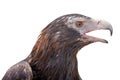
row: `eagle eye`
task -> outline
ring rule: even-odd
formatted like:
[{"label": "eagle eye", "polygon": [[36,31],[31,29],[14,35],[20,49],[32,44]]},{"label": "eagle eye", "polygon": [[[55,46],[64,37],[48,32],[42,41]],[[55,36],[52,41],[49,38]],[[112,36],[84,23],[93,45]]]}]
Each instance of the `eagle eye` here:
[{"label": "eagle eye", "polygon": [[81,21],[77,21],[76,23],[76,27],[80,28],[81,26],[82,28],[83,22]]}]

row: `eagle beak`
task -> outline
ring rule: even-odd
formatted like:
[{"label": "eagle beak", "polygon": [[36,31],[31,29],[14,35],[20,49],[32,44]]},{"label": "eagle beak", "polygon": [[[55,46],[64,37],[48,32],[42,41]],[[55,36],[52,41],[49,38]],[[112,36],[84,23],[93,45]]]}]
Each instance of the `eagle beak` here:
[{"label": "eagle beak", "polygon": [[98,29],[109,30],[110,32],[111,37],[113,33],[113,29],[111,24],[106,21],[102,20],[96,20],[97,22],[96,30],[98,27]]},{"label": "eagle beak", "polygon": [[104,39],[98,38],[84,34],[86,33],[97,30],[102,30],[100,29],[105,30],[109,30],[110,32],[111,37],[113,33],[113,29],[111,24],[106,21],[102,20],[93,20],[91,21],[93,22],[88,24],[92,24],[91,25],[87,27],[82,37],[88,41],[86,42],[91,42],[91,43],[95,42],[99,42],[108,43],[108,41]]}]

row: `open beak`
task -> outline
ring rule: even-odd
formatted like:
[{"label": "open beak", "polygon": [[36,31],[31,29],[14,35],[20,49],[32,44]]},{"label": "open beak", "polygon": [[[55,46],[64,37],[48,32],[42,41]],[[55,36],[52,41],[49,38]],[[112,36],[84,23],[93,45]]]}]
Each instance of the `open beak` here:
[{"label": "open beak", "polygon": [[95,37],[86,35],[85,33],[86,33],[97,30],[102,30],[100,29],[105,30],[109,30],[110,32],[111,37],[113,33],[113,29],[111,25],[111,24],[106,21],[102,20],[93,20],[94,25],[93,23],[92,25],[87,27],[85,31],[83,32],[83,36],[82,37],[86,39],[90,42],[99,42],[108,43],[108,41],[107,40]]}]

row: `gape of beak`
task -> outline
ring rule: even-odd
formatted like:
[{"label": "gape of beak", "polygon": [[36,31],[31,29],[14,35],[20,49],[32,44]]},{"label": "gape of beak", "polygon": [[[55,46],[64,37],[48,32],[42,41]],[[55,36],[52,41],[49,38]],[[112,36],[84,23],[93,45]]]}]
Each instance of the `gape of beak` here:
[{"label": "gape of beak", "polygon": [[108,41],[104,39],[94,37],[86,35],[85,33],[91,32],[92,31],[99,30],[103,29],[101,30],[109,30],[110,32],[111,37],[113,33],[113,29],[111,25],[111,24],[106,21],[102,20],[92,20],[92,22],[88,23],[91,25],[89,26],[88,26],[85,28],[83,34],[82,32],[82,37],[83,37],[85,42],[91,42],[91,43],[95,42],[99,42],[108,43]]}]

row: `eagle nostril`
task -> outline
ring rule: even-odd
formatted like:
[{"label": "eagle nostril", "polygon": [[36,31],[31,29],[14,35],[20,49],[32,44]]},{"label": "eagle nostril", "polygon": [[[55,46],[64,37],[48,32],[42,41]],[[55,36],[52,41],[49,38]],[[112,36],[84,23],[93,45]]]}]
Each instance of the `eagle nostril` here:
[{"label": "eagle nostril", "polygon": [[100,24],[101,21],[98,21],[97,24]]}]

